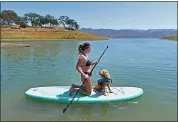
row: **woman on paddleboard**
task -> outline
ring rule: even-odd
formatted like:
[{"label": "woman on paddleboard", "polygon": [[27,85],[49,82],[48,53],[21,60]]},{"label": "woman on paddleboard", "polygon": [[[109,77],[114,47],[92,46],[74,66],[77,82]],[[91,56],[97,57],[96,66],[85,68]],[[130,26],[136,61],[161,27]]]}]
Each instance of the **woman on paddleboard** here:
[{"label": "woman on paddleboard", "polygon": [[[92,81],[90,72],[92,67],[93,66],[99,62],[97,62],[91,63],[93,62],[89,59],[87,54],[89,54],[91,50],[91,46],[90,44],[86,42],[87,43],[81,44],[79,45],[78,49],[79,53],[79,57],[76,65],[76,69],[81,75],[81,79],[82,83],[85,82],[83,87],[82,88],[79,92],[85,95],[90,95],[92,90]],[[77,85],[73,84],[72,85],[69,91],[69,96],[71,96],[73,92],[77,92],[79,89],[81,85]]]}]

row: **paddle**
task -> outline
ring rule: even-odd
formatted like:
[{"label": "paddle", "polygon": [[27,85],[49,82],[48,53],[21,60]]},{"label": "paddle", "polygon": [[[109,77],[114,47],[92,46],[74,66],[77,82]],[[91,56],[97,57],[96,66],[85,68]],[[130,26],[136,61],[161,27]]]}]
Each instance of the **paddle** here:
[{"label": "paddle", "polygon": [[[63,109],[63,113],[65,113],[68,107],[70,106],[74,99],[77,95],[83,86],[86,81],[87,80],[85,80],[82,85],[81,85],[79,89],[76,93],[72,100],[70,102],[66,107],[67,108]],[[108,47],[108,45],[98,60],[98,63],[99,61],[107,49]],[[90,72],[90,75],[94,69],[95,68],[97,64],[95,64],[95,65]]]}]

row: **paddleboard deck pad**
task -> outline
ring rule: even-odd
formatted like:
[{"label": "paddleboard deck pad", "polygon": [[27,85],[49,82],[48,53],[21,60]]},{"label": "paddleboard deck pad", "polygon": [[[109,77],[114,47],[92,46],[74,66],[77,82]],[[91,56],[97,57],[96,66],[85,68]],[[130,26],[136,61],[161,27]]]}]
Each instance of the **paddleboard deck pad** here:
[{"label": "paddleboard deck pad", "polygon": [[[135,100],[143,95],[143,91],[141,88],[133,87],[111,87],[111,89],[113,92],[114,93],[109,93],[108,88],[106,89],[107,91],[106,96],[102,95],[105,93],[103,92],[99,92],[93,89],[93,90],[90,96],[88,96],[78,93],[76,97],[74,98],[73,103],[100,103],[115,102],[119,102],[123,101],[123,102]],[[75,91],[72,95],[73,96],[69,96],[69,92],[70,86],[48,86],[46,87],[39,87],[31,88],[25,92],[25,96],[32,99],[37,99],[47,101],[54,101],[62,103],[69,103],[73,98],[76,93]]]}]

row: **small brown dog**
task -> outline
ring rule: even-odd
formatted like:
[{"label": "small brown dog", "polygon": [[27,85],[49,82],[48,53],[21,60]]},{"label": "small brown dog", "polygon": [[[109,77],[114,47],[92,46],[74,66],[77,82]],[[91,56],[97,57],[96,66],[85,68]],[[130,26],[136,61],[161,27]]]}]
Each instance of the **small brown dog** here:
[{"label": "small brown dog", "polygon": [[111,77],[108,71],[109,70],[104,69],[100,71],[99,72],[100,77],[101,75],[101,79],[98,80],[97,83],[94,88],[95,89],[100,92],[103,90],[104,90],[104,94],[106,97],[106,91],[105,87],[107,86],[109,90],[110,93],[113,93],[111,89],[110,88],[110,83],[112,83]]}]

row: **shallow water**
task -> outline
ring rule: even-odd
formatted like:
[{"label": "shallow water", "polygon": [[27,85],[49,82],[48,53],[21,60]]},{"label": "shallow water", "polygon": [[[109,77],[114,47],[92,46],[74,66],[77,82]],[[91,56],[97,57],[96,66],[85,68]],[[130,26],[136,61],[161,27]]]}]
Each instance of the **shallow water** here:
[{"label": "shallow water", "polygon": [[144,90],[144,94],[138,102],[130,103],[120,103],[98,104],[72,104],[64,115],[61,113],[66,106],[66,104],[52,103],[27,99],[25,98],[24,93],[27,90],[32,87],[62,85],[71,85],[71,83],[81,84],[79,75],[75,68],[78,53],[77,48],[82,41],[66,41],[26,42],[41,45],[38,47],[14,48],[1,50],[1,116],[3,121],[12,120],[35,120],[33,121],[42,120],[50,121],[69,120],[108,120],[106,121],[118,120],[122,121],[127,120],[145,121],[150,120],[177,120],[177,41],[173,41],[157,39],[145,39],[122,38],[118,39],[113,39],[102,41],[91,41],[92,46],[92,51],[89,56],[94,62],[98,59],[108,44],[109,47],[103,56],[100,62],[94,70],[93,75],[93,82],[95,85],[98,78],[98,71],[104,68],[109,70],[113,79],[112,86],[133,86],[142,88]]}]

